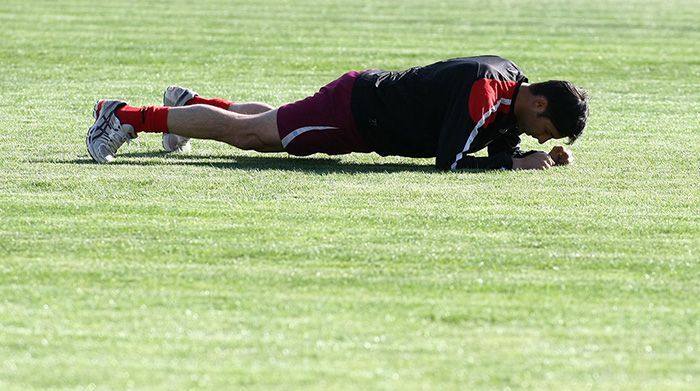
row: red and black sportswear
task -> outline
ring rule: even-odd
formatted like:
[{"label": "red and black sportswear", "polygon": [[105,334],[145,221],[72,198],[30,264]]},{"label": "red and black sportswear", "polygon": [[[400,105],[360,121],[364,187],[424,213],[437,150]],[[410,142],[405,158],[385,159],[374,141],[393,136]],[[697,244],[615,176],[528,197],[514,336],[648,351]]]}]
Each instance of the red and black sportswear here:
[{"label": "red and black sportswear", "polygon": [[[527,82],[527,78],[513,62],[496,56],[481,56],[476,57],[452,59],[399,72],[375,70],[365,71],[359,75],[352,92],[352,111],[360,133],[374,151],[384,156],[393,155],[412,157],[436,157],[436,167],[443,169],[456,169],[460,168],[485,169],[512,168],[512,157],[521,155],[519,134],[513,111],[514,104],[521,83]],[[489,157],[475,157],[467,155],[487,147]]]}]

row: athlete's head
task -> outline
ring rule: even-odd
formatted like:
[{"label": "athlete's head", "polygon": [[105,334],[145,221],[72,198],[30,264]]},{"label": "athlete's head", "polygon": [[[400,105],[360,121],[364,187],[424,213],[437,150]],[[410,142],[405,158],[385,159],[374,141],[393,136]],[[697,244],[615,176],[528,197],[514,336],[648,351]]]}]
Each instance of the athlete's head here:
[{"label": "athlete's head", "polygon": [[536,138],[541,144],[550,139],[568,138],[570,144],[580,137],[585,127],[588,114],[588,100],[585,92],[567,81],[550,80],[545,82],[530,84],[521,89],[518,100],[523,99],[520,103],[516,102],[521,109],[516,109],[516,115],[519,126],[524,133]]}]

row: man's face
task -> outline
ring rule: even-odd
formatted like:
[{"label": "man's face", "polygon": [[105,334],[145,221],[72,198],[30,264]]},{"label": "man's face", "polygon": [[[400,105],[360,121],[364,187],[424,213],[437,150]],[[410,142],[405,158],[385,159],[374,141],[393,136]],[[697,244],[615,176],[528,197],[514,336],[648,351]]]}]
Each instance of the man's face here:
[{"label": "man's face", "polygon": [[518,120],[518,127],[523,133],[535,138],[542,144],[551,139],[559,139],[563,137],[558,131],[549,118],[542,115],[546,110],[547,106],[547,99],[541,96],[535,96],[528,106],[526,112]]},{"label": "man's face", "polygon": [[557,130],[549,118],[542,116],[538,116],[529,121],[525,128],[521,127],[523,133],[536,138],[540,144],[542,144],[551,139],[559,139],[563,137]]}]

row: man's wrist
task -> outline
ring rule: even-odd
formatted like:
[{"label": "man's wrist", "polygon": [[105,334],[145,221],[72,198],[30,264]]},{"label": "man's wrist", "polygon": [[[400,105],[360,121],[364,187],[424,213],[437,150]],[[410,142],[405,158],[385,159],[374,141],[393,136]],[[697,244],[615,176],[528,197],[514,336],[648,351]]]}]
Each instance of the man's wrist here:
[{"label": "man's wrist", "polygon": [[513,160],[511,154],[504,152],[498,152],[500,153],[493,154],[488,157],[488,166],[483,168],[492,169],[508,169],[508,170],[512,169],[513,164]]}]

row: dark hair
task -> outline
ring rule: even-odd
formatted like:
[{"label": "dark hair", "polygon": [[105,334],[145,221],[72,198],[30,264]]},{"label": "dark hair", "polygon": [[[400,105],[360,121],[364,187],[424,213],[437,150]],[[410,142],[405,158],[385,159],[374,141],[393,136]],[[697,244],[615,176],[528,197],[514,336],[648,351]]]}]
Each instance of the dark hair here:
[{"label": "dark hair", "polygon": [[586,125],[588,114],[588,98],[586,92],[567,81],[550,80],[542,83],[534,83],[529,86],[530,90],[533,95],[537,95],[544,96],[548,102],[546,111],[539,115],[549,118],[560,134],[569,138],[568,144],[572,143],[581,136]]}]

